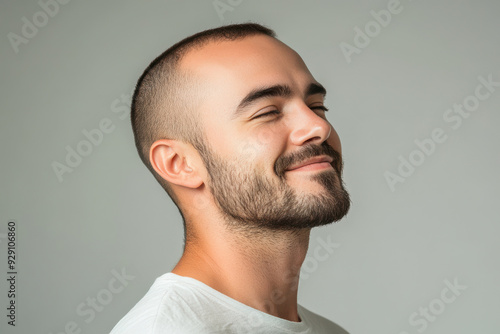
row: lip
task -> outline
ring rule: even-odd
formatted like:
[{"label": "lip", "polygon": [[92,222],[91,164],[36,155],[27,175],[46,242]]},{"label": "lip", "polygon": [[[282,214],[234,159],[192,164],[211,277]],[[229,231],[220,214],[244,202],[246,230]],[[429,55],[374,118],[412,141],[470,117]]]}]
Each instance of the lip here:
[{"label": "lip", "polygon": [[332,168],[334,167],[330,164],[333,160],[331,157],[327,156],[318,156],[307,160],[295,165],[293,165],[286,170],[287,171],[302,170],[313,170],[327,168]]}]

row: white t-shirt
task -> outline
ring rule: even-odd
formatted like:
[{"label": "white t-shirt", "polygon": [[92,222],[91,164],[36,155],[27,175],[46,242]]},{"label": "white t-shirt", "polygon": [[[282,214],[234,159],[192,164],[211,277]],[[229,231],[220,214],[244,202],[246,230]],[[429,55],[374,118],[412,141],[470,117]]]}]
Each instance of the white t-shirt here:
[{"label": "white t-shirt", "polygon": [[345,330],[332,322],[298,305],[298,312],[301,322],[289,321],[260,311],[235,300],[193,278],[181,276],[170,272],[158,277],[147,293],[118,323],[111,332],[111,334],[179,334],[228,333],[257,333],[268,334],[290,333],[313,334],[347,334]]}]

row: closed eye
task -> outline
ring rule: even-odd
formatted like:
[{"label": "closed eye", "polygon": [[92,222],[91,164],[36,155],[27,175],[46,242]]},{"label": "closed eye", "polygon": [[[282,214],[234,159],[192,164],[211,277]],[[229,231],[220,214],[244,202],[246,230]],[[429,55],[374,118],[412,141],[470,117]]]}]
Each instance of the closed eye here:
[{"label": "closed eye", "polygon": [[310,109],[315,110],[315,109],[319,109],[324,111],[326,112],[330,110],[324,106],[313,106],[315,107],[311,107]]},{"label": "closed eye", "polygon": [[272,110],[272,111],[267,112],[259,115],[253,118],[255,119],[260,117],[273,115],[276,114],[280,114],[280,111],[276,110]]},{"label": "closed eye", "polygon": [[[255,119],[261,117],[267,117],[273,115],[279,115],[280,113],[280,111],[276,110],[271,110],[271,111],[264,113],[261,114],[252,118]],[[324,106],[313,106],[315,107],[310,107],[311,110],[317,110],[317,109],[327,112],[329,109]]]}]

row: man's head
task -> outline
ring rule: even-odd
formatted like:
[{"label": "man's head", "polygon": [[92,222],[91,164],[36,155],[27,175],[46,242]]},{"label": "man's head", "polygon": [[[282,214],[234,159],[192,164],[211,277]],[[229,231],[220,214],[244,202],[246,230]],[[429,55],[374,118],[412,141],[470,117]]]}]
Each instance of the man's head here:
[{"label": "man's head", "polygon": [[254,24],[245,24],[241,25],[235,25],[204,31],[186,38],[172,46],[151,62],[138,80],[132,102],[131,119],[137,148],[141,159],[178,206],[178,200],[168,181],[164,180],[155,170],[150,161],[150,149],[155,140],[168,138],[185,142],[196,146],[202,142],[202,127],[199,121],[199,116],[195,108],[195,103],[198,99],[196,88],[196,77],[186,71],[180,71],[180,62],[188,52],[201,48],[206,44],[226,40],[240,39],[250,35],[261,34],[274,37],[275,33],[271,30],[262,26]]},{"label": "man's head", "polygon": [[[134,94],[131,117],[137,148],[142,159],[178,206],[183,217],[194,215],[192,204],[194,196],[206,196],[224,219],[228,227],[248,231],[303,229],[326,224],[340,219],[348,212],[350,201],[341,181],[342,165],[340,140],[325,116],[324,98],[327,91],[313,77],[298,54],[277,39],[271,30],[256,24],[232,25],[205,31],[187,38],[173,46],[151,63],[139,80]],[[311,159],[326,161],[291,171]]]}]

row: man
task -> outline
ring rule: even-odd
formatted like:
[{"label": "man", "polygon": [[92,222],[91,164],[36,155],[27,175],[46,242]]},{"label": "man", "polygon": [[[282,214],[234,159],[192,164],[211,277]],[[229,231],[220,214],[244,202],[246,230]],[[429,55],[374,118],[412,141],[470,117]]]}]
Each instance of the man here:
[{"label": "man", "polygon": [[139,333],[347,333],[341,327],[297,304],[297,294],[300,268],[306,256],[311,228],[340,220],[349,210],[350,200],[341,180],[342,169],[340,138],[325,117],[325,88],[315,80],[298,54],[276,38],[272,30],[256,24],[237,24],[212,29],[188,37],[171,47],[150,64],[139,80],[133,97],[131,118],[137,147],[143,161],[176,204],[183,218],[185,233],[184,253],[172,271],[158,278],[145,296],[113,329],[112,334]]}]

